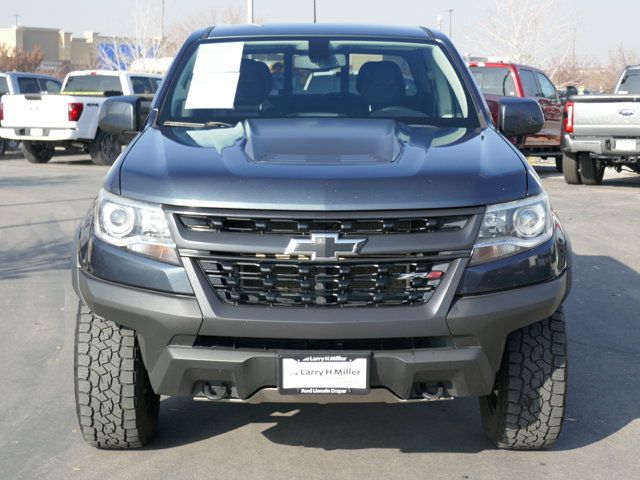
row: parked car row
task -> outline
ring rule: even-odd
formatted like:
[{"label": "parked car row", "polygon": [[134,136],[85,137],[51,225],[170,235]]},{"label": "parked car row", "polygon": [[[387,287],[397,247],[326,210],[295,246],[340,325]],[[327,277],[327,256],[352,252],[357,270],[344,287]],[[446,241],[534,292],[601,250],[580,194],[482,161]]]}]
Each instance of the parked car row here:
[{"label": "parked car row", "polygon": [[[6,74],[11,86],[0,101],[0,139],[22,142],[22,151],[26,159],[33,163],[46,163],[54,156],[56,146],[87,151],[96,165],[111,165],[120,153],[122,146],[120,139],[99,129],[98,122],[101,106],[108,97],[123,95],[142,95],[151,98],[158,88],[162,76],[151,74],[101,70],[70,72],[61,86],[58,80],[40,75]],[[26,78],[32,79],[28,84]]]}]

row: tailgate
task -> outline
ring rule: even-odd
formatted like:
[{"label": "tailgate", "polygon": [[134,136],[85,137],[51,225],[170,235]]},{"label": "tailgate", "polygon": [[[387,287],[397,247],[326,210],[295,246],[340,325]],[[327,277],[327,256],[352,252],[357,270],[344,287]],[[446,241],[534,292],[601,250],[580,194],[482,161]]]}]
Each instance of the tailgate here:
[{"label": "tailgate", "polygon": [[574,137],[598,137],[602,136],[621,137],[640,137],[640,97],[621,95],[593,95],[595,96],[576,97],[570,98],[574,103]]},{"label": "tailgate", "polygon": [[74,128],[77,123],[68,121],[68,104],[70,100],[69,96],[53,95],[7,95],[2,98],[4,117],[2,124],[3,127],[14,128],[35,127],[44,128]]}]

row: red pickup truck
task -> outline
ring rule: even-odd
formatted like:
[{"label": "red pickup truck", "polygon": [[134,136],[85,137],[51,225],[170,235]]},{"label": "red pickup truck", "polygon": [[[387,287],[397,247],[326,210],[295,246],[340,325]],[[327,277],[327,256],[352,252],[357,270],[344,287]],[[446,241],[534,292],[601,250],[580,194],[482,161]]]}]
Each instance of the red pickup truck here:
[{"label": "red pickup truck", "polygon": [[471,63],[469,67],[484,95],[496,123],[499,110],[499,97],[526,97],[536,99],[540,105],[545,117],[545,123],[543,129],[536,134],[527,136],[520,150],[526,155],[555,158],[558,171],[562,171],[562,153],[560,148],[562,135],[563,107],[554,85],[544,72],[536,68],[522,65],[507,63]]}]

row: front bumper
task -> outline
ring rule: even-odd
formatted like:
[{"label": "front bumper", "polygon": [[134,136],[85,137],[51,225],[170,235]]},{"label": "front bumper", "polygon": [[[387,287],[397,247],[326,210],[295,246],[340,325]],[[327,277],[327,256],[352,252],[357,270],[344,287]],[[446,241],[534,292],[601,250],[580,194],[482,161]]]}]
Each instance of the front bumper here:
[{"label": "front bumper", "polygon": [[[120,324],[136,330],[143,357],[154,390],[159,394],[188,396],[196,394],[200,382],[218,383],[228,386],[231,396],[237,400],[250,402],[278,400],[272,390],[277,384],[277,351],[194,346],[203,318],[197,299],[188,295],[173,295],[129,287],[102,280],[76,268],[74,272],[74,286],[83,300],[97,315],[116,320]],[[373,351],[371,365],[371,401],[409,400],[413,398],[416,384],[442,384],[447,386],[447,394],[456,397],[470,397],[488,394],[491,390],[496,372],[499,367],[507,335],[514,330],[549,317],[561,304],[570,289],[572,272],[568,269],[554,280],[521,288],[482,295],[461,297],[454,300],[447,316],[448,332],[444,346],[421,349]],[[379,389],[388,390],[392,395],[381,395]]]}]

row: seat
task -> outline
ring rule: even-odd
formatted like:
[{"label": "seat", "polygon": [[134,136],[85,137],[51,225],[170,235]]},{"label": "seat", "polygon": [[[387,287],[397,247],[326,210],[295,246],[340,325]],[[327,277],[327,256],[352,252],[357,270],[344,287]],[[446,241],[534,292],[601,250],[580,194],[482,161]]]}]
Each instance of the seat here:
[{"label": "seat", "polygon": [[268,67],[265,63],[251,59],[242,59],[240,73],[234,104],[234,108],[241,111],[250,110],[260,111],[272,88],[272,81],[271,74]]},{"label": "seat", "polygon": [[356,88],[359,94],[364,98],[368,105],[371,112],[390,107],[404,107],[406,95],[405,81],[399,66],[394,61],[372,61],[364,63],[359,70],[356,81]]}]

